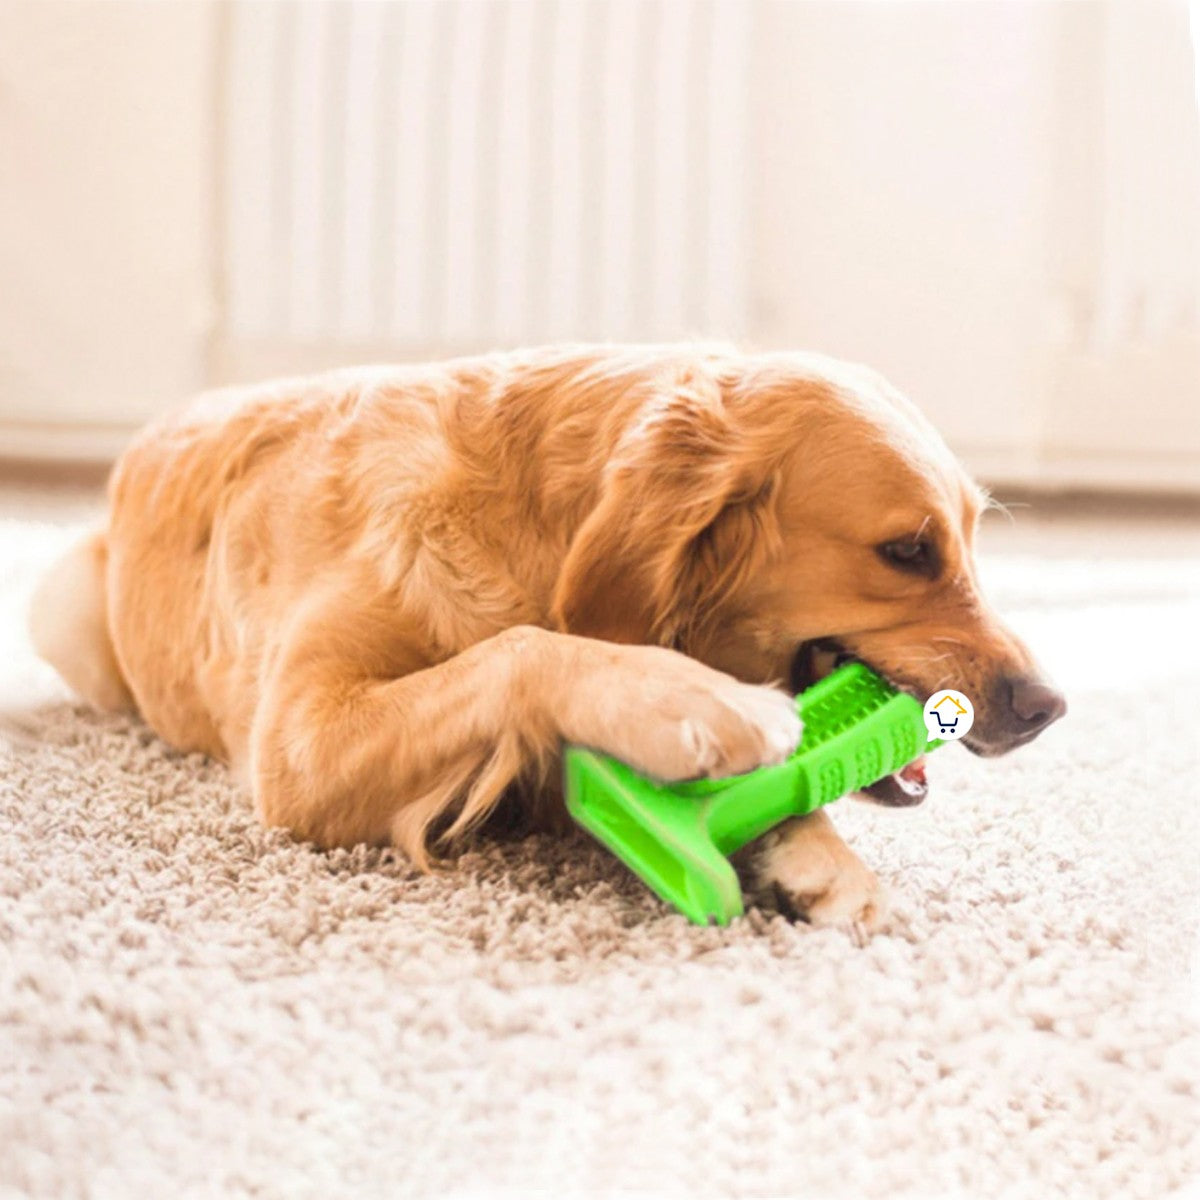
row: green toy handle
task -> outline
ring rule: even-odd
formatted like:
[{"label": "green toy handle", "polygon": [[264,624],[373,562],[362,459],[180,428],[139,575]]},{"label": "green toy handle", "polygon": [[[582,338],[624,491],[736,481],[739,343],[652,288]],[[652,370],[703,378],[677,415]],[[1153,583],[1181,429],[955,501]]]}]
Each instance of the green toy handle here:
[{"label": "green toy handle", "polygon": [[741,890],[727,857],[785,819],[808,814],[849,792],[858,791],[899,770],[942,742],[928,737],[921,705],[912,697],[894,690],[860,662],[842,666],[797,697],[797,707],[805,726],[800,746],[785,763],[730,778],[665,784],[641,777],[626,764],[581,748],[569,748],[565,760],[567,807],[573,817],[613,851],[659,895],[699,923],[724,923],[742,912]]},{"label": "green toy handle", "polygon": [[863,664],[851,663],[838,670],[797,696],[797,707],[805,726],[801,744],[785,763],[739,776],[673,785],[671,791],[702,800],[708,832],[717,848],[727,856],[789,817],[803,816],[900,769],[942,742],[928,739],[922,707],[911,697],[891,689]]}]

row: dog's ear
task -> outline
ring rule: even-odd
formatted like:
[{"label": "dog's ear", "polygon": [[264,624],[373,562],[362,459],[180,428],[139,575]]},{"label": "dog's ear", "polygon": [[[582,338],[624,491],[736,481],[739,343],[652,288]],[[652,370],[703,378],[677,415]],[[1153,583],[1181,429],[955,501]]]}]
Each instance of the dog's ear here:
[{"label": "dog's ear", "polygon": [[559,629],[618,642],[681,645],[689,631],[709,617],[733,587],[750,573],[774,545],[771,503],[775,480],[772,467],[742,439],[714,380],[684,378],[646,405],[640,420],[624,435],[605,473],[597,503],[581,524],[570,546],[556,585],[553,614]]}]

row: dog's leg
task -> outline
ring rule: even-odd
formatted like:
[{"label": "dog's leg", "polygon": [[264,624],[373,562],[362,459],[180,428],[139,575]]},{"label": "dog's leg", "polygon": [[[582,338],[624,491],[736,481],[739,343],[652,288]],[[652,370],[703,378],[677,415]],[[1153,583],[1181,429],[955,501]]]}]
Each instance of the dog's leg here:
[{"label": "dog's leg", "polygon": [[430,824],[457,812],[452,833],[483,817],[514,778],[553,755],[561,739],[599,748],[663,779],[739,773],[787,758],[802,733],[792,699],[776,689],[745,684],[673,651],[649,646],[621,645],[524,626],[507,630],[433,666],[421,666],[415,643],[407,652],[382,636],[378,621],[352,621],[335,605],[316,619],[302,620],[277,655],[258,706],[251,738],[251,775],[261,817],[324,845],[394,841],[423,863]]},{"label": "dog's leg", "polygon": [[886,895],[875,875],[869,870],[839,836],[826,812],[819,810],[804,817],[788,820],[765,835],[748,853],[753,889],[778,905],[782,910],[816,925],[846,925],[868,934],[877,930],[887,915]]}]

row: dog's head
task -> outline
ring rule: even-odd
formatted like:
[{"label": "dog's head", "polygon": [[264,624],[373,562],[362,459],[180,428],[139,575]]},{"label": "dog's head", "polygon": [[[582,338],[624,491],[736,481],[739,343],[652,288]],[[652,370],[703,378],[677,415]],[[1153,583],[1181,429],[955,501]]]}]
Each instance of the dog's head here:
[{"label": "dog's head", "polygon": [[[558,582],[555,612],[563,629],[611,640],[666,643],[747,680],[789,679],[797,691],[850,655],[921,700],[941,687],[955,687],[973,699],[976,721],[964,743],[977,754],[997,755],[1031,740],[1066,710],[1063,696],[1041,679],[1028,649],[999,619],[981,595],[973,557],[976,523],[987,502],[919,411],[875,373],[813,356],[777,355],[707,373],[680,368],[644,405],[607,468],[598,502],[576,533]],[[908,804],[924,795],[919,779],[903,789],[880,788],[878,799]]]}]

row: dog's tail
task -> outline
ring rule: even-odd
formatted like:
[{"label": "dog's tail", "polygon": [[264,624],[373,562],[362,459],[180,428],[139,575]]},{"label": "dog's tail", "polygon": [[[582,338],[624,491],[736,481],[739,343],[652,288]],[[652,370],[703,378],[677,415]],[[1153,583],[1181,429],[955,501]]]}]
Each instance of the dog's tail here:
[{"label": "dog's tail", "polygon": [[75,545],[51,567],[34,592],[29,618],[30,633],[37,653],[54,667],[73,689],[96,708],[106,711],[133,710],[134,698],[122,673],[110,634],[106,585],[108,550],[105,532],[97,530]]}]

